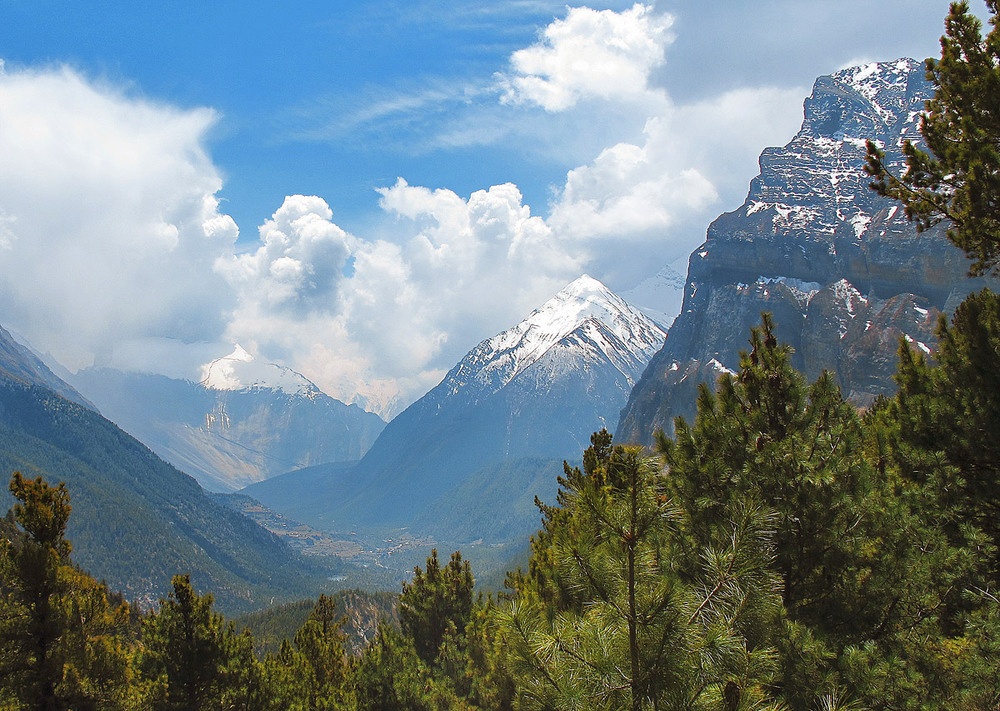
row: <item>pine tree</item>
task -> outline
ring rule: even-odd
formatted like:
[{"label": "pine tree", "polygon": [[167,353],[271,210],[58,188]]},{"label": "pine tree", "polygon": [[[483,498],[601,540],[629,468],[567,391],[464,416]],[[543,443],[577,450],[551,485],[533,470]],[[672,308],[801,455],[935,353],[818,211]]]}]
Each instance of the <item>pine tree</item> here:
[{"label": "pine tree", "polygon": [[187,575],[175,575],[172,580],[172,589],[167,600],[161,600],[161,610],[145,624],[143,635],[144,650],[139,665],[150,684],[153,708],[162,711],[197,711],[219,708],[221,704],[223,671],[227,659],[224,621],[222,617],[212,611],[213,595],[200,596],[196,594]]},{"label": "pine tree", "polygon": [[916,680],[911,696],[916,699],[929,693],[914,646],[904,639],[939,630],[935,626],[947,580],[960,561],[926,515],[921,493],[908,490],[897,474],[890,450],[898,425],[875,412],[864,420],[841,396],[831,377],[824,373],[810,386],[790,365],[790,349],[776,342],[772,319],[764,313],[760,328],[751,330],[750,350],[741,354],[739,373],[720,376],[716,392],[701,388],[694,425],[678,417],[673,440],[658,434],[658,445],[666,461],[665,491],[686,514],[686,544],[692,552],[706,545],[729,525],[726,510],[752,500],[773,511],[775,566],[781,576],[785,621],[778,641],[782,662],[780,689],[791,708],[812,708],[822,694],[848,695],[873,700],[901,678],[890,669],[876,679],[859,660],[867,659],[870,667],[894,655]]},{"label": "pine tree", "polygon": [[694,427],[678,417],[673,440],[658,432],[657,441],[668,467],[667,494],[688,513],[692,546],[704,546],[719,525],[726,526],[725,512],[742,501],[758,501],[775,512],[775,564],[782,575],[783,604],[791,618],[817,624],[849,641],[882,623],[880,604],[871,598],[865,583],[872,564],[870,542],[880,537],[886,502],[863,455],[861,420],[851,406],[843,400],[831,376],[824,372],[811,387],[791,366],[790,347],[777,343],[770,314],[762,314],[762,326],[751,330],[750,351],[741,353],[739,373],[721,375],[715,392],[701,386]]},{"label": "pine tree", "polygon": [[[697,561],[681,561],[688,554],[679,539],[681,512],[665,497],[658,463],[629,448],[613,447],[599,436],[584,460],[589,473],[569,469],[563,479],[559,510],[547,511],[547,532],[553,569],[548,579],[561,579],[582,603],[555,612],[529,588],[497,616],[518,683],[519,702],[523,708],[693,708],[717,704],[732,708],[764,702],[764,686],[773,674],[773,650],[766,641],[779,609],[779,584],[769,568],[768,517],[752,505],[733,511],[728,535],[712,541]],[[676,568],[686,567],[695,573],[685,579]]]},{"label": "pine tree", "polygon": [[997,18],[998,0],[985,0],[991,14],[991,30],[984,39],[980,21],[971,13],[967,2],[953,2],[946,23],[946,33],[941,39],[941,59],[927,59],[927,77],[935,86],[935,95],[928,103],[920,126],[927,151],[907,142],[903,146],[907,170],[900,176],[893,175],[884,152],[872,143],[868,144],[868,172],[876,178],[872,186],[879,193],[899,199],[905,207],[907,216],[924,229],[943,220],[949,221],[948,237],[973,260],[969,273],[975,276],[990,272],[1000,274],[1000,108],[995,99],[1000,92],[1000,26]]},{"label": "pine tree", "polygon": [[460,552],[453,553],[447,565],[442,568],[438,560],[437,551],[433,550],[431,556],[427,559],[425,569],[415,568],[413,581],[403,584],[399,607],[400,622],[404,635],[411,640],[420,659],[431,667],[437,666],[437,658],[446,637],[450,635],[458,644],[463,644],[465,629],[472,617],[474,581],[469,563],[463,560]]},{"label": "pine tree", "polygon": [[302,671],[298,681],[306,701],[305,708],[312,710],[341,708],[346,703],[348,670],[346,651],[346,636],[343,631],[344,619],[336,614],[334,600],[325,595],[321,595],[305,624],[295,635],[294,642],[297,651],[304,663],[292,666]]},{"label": "pine tree", "polygon": [[[936,505],[948,516],[947,529],[956,541],[964,537],[963,527],[974,526],[986,534],[995,552],[1000,549],[1000,442],[997,437],[1000,427],[1000,296],[984,290],[970,296],[956,309],[951,325],[942,317],[938,325],[939,347],[933,364],[901,343],[898,379],[900,388],[895,406],[900,425],[900,439],[896,455],[904,464],[904,470],[910,479],[932,490],[937,498]],[[999,558],[994,558],[990,585],[1000,585]]]},{"label": "pine tree", "polygon": [[125,603],[111,604],[106,587],[72,566],[70,559],[71,543],[64,537],[71,509],[65,484],[51,488],[42,477],[27,479],[15,471],[10,483],[11,494],[18,500],[5,527],[7,533],[0,544],[0,693],[16,701],[15,708],[38,710],[71,709],[120,709],[128,696],[129,672],[125,635],[130,611]]},{"label": "pine tree", "polygon": [[33,480],[25,479],[20,472],[14,472],[9,489],[18,501],[13,510],[15,520],[25,534],[17,540],[0,542],[0,571],[8,618],[4,623],[3,640],[9,654],[1,681],[26,708],[41,711],[53,711],[67,707],[57,692],[64,671],[60,645],[64,627],[59,604],[67,589],[59,568],[68,564],[71,546],[64,536],[70,512],[69,495],[63,483],[53,489],[40,477]]}]

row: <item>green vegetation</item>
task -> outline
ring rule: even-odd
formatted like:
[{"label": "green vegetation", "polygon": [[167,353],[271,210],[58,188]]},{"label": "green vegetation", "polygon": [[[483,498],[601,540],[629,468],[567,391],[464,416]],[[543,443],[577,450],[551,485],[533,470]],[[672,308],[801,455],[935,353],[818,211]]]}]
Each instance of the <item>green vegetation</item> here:
[{"label": "green vegetation", "polygon": [[[752,333],[738,373],[722,375],[715,391],[703,386],[694,423],[678,420],[675,437],[658,436],[658,455],[614,444],[607,432],[596,433],[580,467],[565,466],[554,506],[540,504],[544,526],[533,539],[528,567],[508,575],[509,592],[500,601],[475,595],[471,568],[457,552],[445,564],[433,553],[399,595],[397,624],[382,624],[368,646],[351,646],[346,631],[352,604],[327,596],[253,617],[242,632],[214,611],[212,595],[197,595],[188,576],[175,576],[169,597],[138,626],[127,605],[70,563],[65,532],[70,513],[68,490],[15,474],[9,489],[18,503],[2,524],[0,696],[6,709],[135,708],[166,709],[489,709],[994,708],[1000,700],[1000,569],[999,565],[1000,458],[994,437],[1000,415],[1000,297],[985,291],[971,296],[939,330],[940,347],[934,364],[900,344],[899,395],[860,415],[845,403],[825,373],[810,385],[791,367],[788,348],[776,342],[769,316]],[[251,626],[269,640],[269,651],[255,653]]]},{"label": "green vegetation", "polygon": [[[656,454],[614,444],[608,432],[595,433],[579,468],[565,463],[554,505],[538,504],[543,518],[526,569],[512,572],[501,600],[475,596],[472,570],[457,552],[443,565],[434,552],[398,596],[398,624],[382,624],[370,645],[352,649],[346,632],[351,605],[326,597],[249,620],[243,633],[213,610],[212,595],[198,595],[187,575],[174,576],[171,593],[140,622],[124,601],[72,565],[65,533],[70,519],[69,489],[15,473],[9,486],[15,505],[0,527],[0,711],[83,709],[409,709],[719,709],[725,711],[757,709],[997,709],[1000,697],[1000,296],[984,290],[971,296],[938,329],[939,347],[932,362],[900,341],[899,393],[859,414],[845,402],[828,373],[809,383],[790,366],[790,350],[776,341],[770,315],[753,332],[737,373],[722,375],[715,390],[701,386],[694,422],[677,419],[673,438],[658,434]],[[880,189],[913,197],[917,188],[937,193],[908,204],[917,219],[930,219],[921,204],[961,211],[961,189],[976,185],[987,162],[976,158],[967,172],[911,151],[911,171],[899,181],[887,177]],[[979,29],[961,2],[953,6],[943,57],[930,71],[941,84],[996,74],[1000,37],[995,27],[979,57]],[[979,269],[996,262],[1000,238],[971,218],[955,228]],[[971,90],[964,110],[951,86],[940,94],[925,127],[934,136],[934,111],[974,110],[981,95]],[[955,120],[950,141],[985,129],[975,121]],[[256,656],[250,628],[262,630],[274,650]],[[920,176],[913,164],[951,172],[935,181]],[[995,153],[1000,124],[989,134]]]},{"label": "green vegetation", "polygon": [[[91,572],[99,571],[110,587],[148,606],[170,590],[171,577],[181,570],[189,573],[196,585],[215,590],[219,605],[229,614],[257,609],[271,600],[286,601],[317,595],[331,573],[318,562],[294,553],[284,542],[245,517],[212,501],[194,480],[159,459],[143,445],[94,412],[41,387],[21,385],[0,379],[0,472],[20,471],[27,477],[43,476],[51,482],[64,482],[73,497],[73,514],[66,530],[74,545],[74,562]],[[14,500],[5,489],[0,492],[0,512],[8,510]]]}]

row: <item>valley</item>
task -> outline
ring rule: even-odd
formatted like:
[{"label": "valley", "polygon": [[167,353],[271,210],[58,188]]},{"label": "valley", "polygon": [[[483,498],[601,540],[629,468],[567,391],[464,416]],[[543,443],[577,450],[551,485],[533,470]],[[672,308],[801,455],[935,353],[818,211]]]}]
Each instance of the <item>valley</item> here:
[{"label": "valley", "polygon": [[[988,3],[989,36],[965,3],[951,3],[940,60],[838,61],[793,90],[803,109],[795,134],[778,132],[791,89],[754,73],[767,54],[755,46],[724,91],[676,74],[681,53],[726,53],[748,13],[639,4],[620,10],[523,4],[465,7],[456,20],[422,4],[328,14],[309,7],[310,28],[245,35],[273,52],[258,69],[256,101],[299,78],[278,60],[307,47],[333,78],[389,58],[407,73],[346,92],[288,94],[283,110],[253,114],[233,103],[200,108],[197,87],[176,107],[77,73],[0,64],[0,145],[12,125],[30,152],[57,134],[9,85],[77,91],[66,125],[108,100],[140,128],[170,124],[131,142],[104,141],[103,126],[123,119],[110,108],[71,142],[81,155],[103,145],[100,161],[55,186],[80,216],[80,231],[18,202],[38,189],[30,170],[0,186],[0,251],[34,288],[41,254],[63,281],[38,288],[39,311],[0,273],[0,471],[0,626],[0,711],[397,711],[815,711],[996,709],[1000,703],[1000,173],[1000,1]],[[307,175],[314,159],[328,172],[372,170],[367,198],[380,220],[317,194],[291,192],[251,235],[221,210],[247,185],[226,192],[207,146],[210,133],[267,151],[266,171]],[[519,185],[467,170],[453,175],[465,192],[405,179],[399,161],[448,164],[457,153],[479,156],[500,176],[515,165],[546,176],[547,212],[534,213]],[[462,76],[420,70],[425,34],[461,45]],[[817,41],[788,9],[766,2],[751,10],[783,10],[765,34],[772,45]],[[104,166],[126,163],[117,199],[97,200],[88,193]],[[98,299],[75,280],[104,234]],[[782,135],[782,144],[752,143],[759,172],[743,174],[737,137]],[[721,41],[683,44],[698,17]],[[336,59],[316,48],[337,34]],[[70,240],[46,254],[44,234]],[[170,160],[144,149],[168,142]],[[452,29],[436,35],[422,14]],[[243,74],[221,60],[212,72]]]}]

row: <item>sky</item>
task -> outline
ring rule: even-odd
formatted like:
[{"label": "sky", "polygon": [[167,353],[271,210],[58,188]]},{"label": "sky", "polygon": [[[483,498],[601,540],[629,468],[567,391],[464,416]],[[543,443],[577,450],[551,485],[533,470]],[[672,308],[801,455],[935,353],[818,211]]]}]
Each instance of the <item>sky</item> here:
[{"label": "sky", "polygon": [[234,344],[300,371],[331,395],[390,416],[431,388],[477,342],[515,324],[579,274],[588,273],[617,291],[627,290],[670,263],[681,269],[713,218],[742,204],[762,148],[790,141],[802,119],[802,103],[817,77],[860,63],[937,55],[948,0],[763,0],[618,2],[571,5],[546,0],[289,2],[64,3],[51,0],[0,0],[0,323],[71,370],[98,364],[198,380],[202,364],[231,351]]}]

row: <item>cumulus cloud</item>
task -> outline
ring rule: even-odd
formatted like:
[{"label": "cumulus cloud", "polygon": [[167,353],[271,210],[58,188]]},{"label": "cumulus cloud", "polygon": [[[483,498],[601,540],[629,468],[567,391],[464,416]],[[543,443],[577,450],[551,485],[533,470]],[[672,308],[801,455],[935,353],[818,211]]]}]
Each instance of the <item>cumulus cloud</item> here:
[{"label": "cumulus cloud", "polygon": [[[256,252],[218,261],[216,267],[241,295],[228,330],[228,336],[272,357],[282,356],[335,396],[364,403],[389,415],[433,386],[454,363],[479,340],[513,324],[580,272],[580,262],[565,250],[542,219],[533,215],[516,187],[508,183],[477,191],[466,199],[449,190],[412,186],[400,178],[393,186],[380,189],[382,208],[395,219],[393,239],[366,239],[346,234],[333,223],[330,208],[318,197],[291,196],[261,229],[261,245]],[[317,293],[303,275],[318,272],[338,276]],[[313,250],[301,249],[307,234]]]},{"label": "cumulus cloud", "polygon": [[261,246],[254,252],[217,260],[216,269],[236,290],[245,309],[253,302],[254,308],[268,308],[295,318],[302,318],[315,313],[336,313],[337,286],[342,278],[349,252],[347,234],[331,221],[333,213],[325,201],[315,196],[294,195],[287,197],[281,207],[259,229]]},{"label": "cumulus cloud", "polygon": [[511,73],[499,75],[504,101],[511,103],[531,103],[553,112],[567,109],[584,99],[629,101],[644,98],[649,91],[648,82],[651,71],[663,63],[664,46],[670,39],[671,15],[656,15],[651,7],[637,3],[629,10],[620,13],[609,10],[598,11],[585,7],[570,8],[565,19],[554,21],[543,30],[538,43],[513,53],[510,59]]},{"label": "cumulus cloud", "polygon": [[647,120],[642,143],[619,143],[601,152],[592,162],[568,171],[566,180],[553,201],[547,223],[555,233],[584,242],[602,263],[587,267],[623,284],[638,280],[649,259],[665,264],[682,257],[703,239],[707,225],[721,210],[734,209],[747,193],[748,177],[754,175],[761,147],[786,142],[800,122],[803,89],[764,88],[736,90],[689,105],[666,104]]},{"label": "cumulus cloud", "polygon": [[8,68],[0,76],[0,297],[2,321],[72,368],[88,365],[96,355],[107,357],[116,342],[166,337],[193,343],[217,337],[223,326],[229,290],[211,266],[218,255],[232,249],[238,231],[233,220],[219,211],[216,196],[222,180],[203,147],[207,131],[218,118],[211,109],[181,110],[126,96],[121,91],[91,82],[69,68],[28,71]]},{"label": "cumulus cloud", "polygon": [[196,378],[198,365],[229,352],[234,341],[265,359],[283,361],[334,395],[390,416],[431,388],[476,342],[514,324],[583,271],[598,275],[614,288],[625,289],[697,245],[710,218],[741,200],[761,146],[786,141],[799,120],[803,89],[746,88],[681,106],[649,82],[652,70],[662,68],[672,20],[641,4],[621,12],[575,8],[543,30],[537,44],[512,54],[496,111],[573,123],[591,120],[618,128],[610,117],[629,112],[645,130],[617,137],[567,172],[564,183],[554,187],[547,214],[531,209],[516,185],[506,182],[467,194],[410,184],[402,178],[378,190],[383,218],[377,236],[351,234],[339,227],[327,202],[316,196],[290,195],[259,228],[259,240],[251,250],[236,252],[237,226],[219,207],[220,177],[205,150],[206,133],[218,117],[209,109],[181,110],[137,99],[66,69],[6,72],[0,80],[0,320],[73,369],[97,362]]}]

